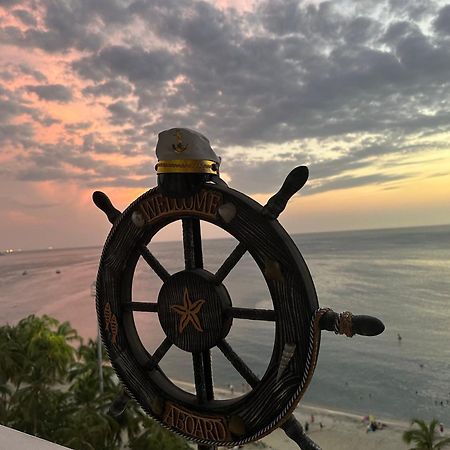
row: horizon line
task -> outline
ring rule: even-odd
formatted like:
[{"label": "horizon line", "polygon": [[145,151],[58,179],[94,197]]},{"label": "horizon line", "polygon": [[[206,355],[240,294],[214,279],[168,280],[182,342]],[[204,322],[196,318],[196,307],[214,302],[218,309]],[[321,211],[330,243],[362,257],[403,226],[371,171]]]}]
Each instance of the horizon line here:
[{"label": "horizon line", "polygon": [[[304,235],[329,234],[334,233],[345,233],[375,231],[402,230],[403,229],[428,228],[449,227],[450,223],[444,223],[446,224],[422,225],[404,226],[396,227],[370,228],[334,230],[300,232],[288,233],[289,236]],[[18,249],[8,249],[0,250],[0,255],[8,255],[18,253],[40,251],[53,251],[83,249],[102,248],[105,244],[100,244],[98,245],[86,245],[63,247],[56,247],[50,246],[46,248]],[[201,239],[206,241],[219,240],[225,240],[235,238],[231,235],[227,237],[207,238]],[[173,239],[171,240],[157,240],[154,242],[163,243],[176,242],[181,239]]]}]

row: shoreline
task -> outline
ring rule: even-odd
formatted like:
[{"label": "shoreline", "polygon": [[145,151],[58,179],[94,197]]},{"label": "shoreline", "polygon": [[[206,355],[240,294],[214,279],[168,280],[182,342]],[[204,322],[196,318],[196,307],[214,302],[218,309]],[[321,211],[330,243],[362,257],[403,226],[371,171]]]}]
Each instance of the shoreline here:
[{"label": "shoreline", "polygon": [[[406,450],[410,448],[402,439],[403,432],[409,429],[409,423],[405,421],[385,419],[381,416],[374,417],[376,421],[382,423],[384,427],[373,432],[367,432],[368,422],[364,422],[361,415],[308,404],[299,404],[294,413],[297,420],[305,427],[305,423],[308,422],[309,428],[307,435],[324,450]],[[298,446],[280,429],[276,429],[270,434],[264,437],[259,443],[264,444],[266,450],[298,450]],[[311,421],[314,415],[314,422]]]},{"label": "shoreline", "polygon": [[[355,413],[307,403],[299,403],[294,412],[295,417],[304,427],[307,421],[309,427],[308,436],[325,450],[329,449],[338,450],[406,450],[410,447],[402,439],[403,432],[410,428],[409,421],[394,419],[385,419],[381,416],[375,416],[374,420],[383,424],[383,428],[375,431],[367,432],[368,422],[363,421],[363,416]],[[246,444],[243,449],[289,450],[298,450],[298,446],[286,436],[283,430],[278,429],[254,443]],[[231,393],[229,389],[215,386],[214,390],[218,398],[231,398],[241,396],[241,392]],[[179,387],[193,393],[196,387],[191,383],[178,380],[173,380]]]},{"label": "shoreline", "polygon": [[[331,407],[300,401],[295,410],[295,414],[305,415],[306,416],[311,414],[325,416],[330,416],[334,418],[340,418],[343,420],[356,422],[360,423],[364,415],[344,410],[335,409]],[[408,429],[410,425],[410,421],[392,418],[384,418],[384,416],[376,416],[377,420],[389,426],[396,427],[404,429]],[[215,393],[218,394],[218,399],[234,398],[244,394],[238,390],[231,394],[230,390],[224,387],[220,387],[214,386]],[[172,380],[173,383],[191,393],[195,393],[195,386],[190,382],[179,380]],[[374,415],[369,413],[366,415]]]},{"label": "shoreline", "polygon": [[[450,223],[440,223],[436,224],[427,224],[403,226],[396,226],[377,228],[370,228],[340,229],[315,231],[304,231],[290,232],[291,236],[308,236],[332,234],[345,234],[365,232],[383,232],[413,230],[418,230],[428,228],[443,228],[450,227]],[[16,254],[33,252],[79,250],[82,249],[97,249],[101,252],[105,242],[95,244],[89,244],[85,243],[80,245],[73,245],[58,247],[49,246],[51,247],[27,248],[5,248],[0,251],[0,256],[6,256]],[[164,244],[178,242],[178,238],[174,239],[164,240],[154,240],[159,244]],[[232,237],[223,237],[209,237],[203,239],[205,240],[221,240],[232,239]]]}]

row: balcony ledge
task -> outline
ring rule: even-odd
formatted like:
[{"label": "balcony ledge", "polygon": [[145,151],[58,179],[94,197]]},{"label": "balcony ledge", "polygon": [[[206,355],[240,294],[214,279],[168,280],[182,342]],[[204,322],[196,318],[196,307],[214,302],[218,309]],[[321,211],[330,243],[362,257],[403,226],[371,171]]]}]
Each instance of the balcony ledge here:
[{"label": "balcony ledge", "polygon": [[0,425],[0,450],[63,450],[68,448],[47,441],[24,433],[4,426]]}]

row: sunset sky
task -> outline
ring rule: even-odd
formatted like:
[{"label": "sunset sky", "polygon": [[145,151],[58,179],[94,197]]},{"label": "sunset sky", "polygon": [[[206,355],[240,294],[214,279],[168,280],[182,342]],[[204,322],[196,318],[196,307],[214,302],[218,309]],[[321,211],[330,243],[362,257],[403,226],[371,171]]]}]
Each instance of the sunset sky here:
[{"label": "sunset sky", "polygon": [[[276,0],[258,1],[134,0],[0,0],[0,250],[102,245],[110,227],[103,214],[92,205],[91,195],[94,190],[104,190],[120,210],[156,183],[154,168],[157,133],[176,126],[194,128],[207,136],[222,159],[221,173],[229,185],[264,203],[295,165],[308,165],[311,179],[300,195],[293,199],[280,220],[290,233],[333,230],[450,224],[450,4],[423,0],[357,1],[308,1]],[[172,230],[161,238],[180,238]]]}]

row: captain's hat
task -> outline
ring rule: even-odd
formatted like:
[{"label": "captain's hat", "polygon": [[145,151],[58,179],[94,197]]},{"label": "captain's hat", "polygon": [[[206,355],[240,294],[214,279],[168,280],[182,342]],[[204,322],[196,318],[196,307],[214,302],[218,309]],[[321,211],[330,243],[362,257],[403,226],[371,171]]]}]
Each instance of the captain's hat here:
[{"label": "captain's hat", "polygon": [[188,173],[219,174],[220,159],[215,153],[211,147],[208,139],[204,136],[196,131],[185,128],[173,128],[159,133],[156,149],[156,153],[158,160],[156,167],[158,174],[171,173]]}]

